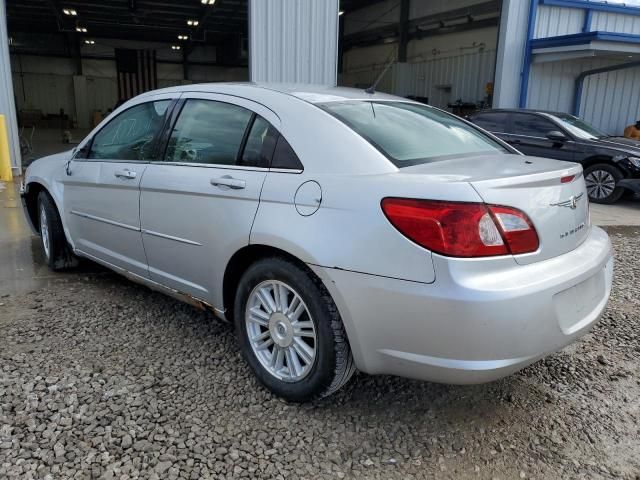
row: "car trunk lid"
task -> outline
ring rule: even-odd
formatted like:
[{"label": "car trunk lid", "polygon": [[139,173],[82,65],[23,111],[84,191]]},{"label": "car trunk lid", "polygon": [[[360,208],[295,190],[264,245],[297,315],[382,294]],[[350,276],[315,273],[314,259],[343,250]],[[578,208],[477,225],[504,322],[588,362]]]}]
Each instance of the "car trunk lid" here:
[{"label": "car trunk lid", "polygon": [[578,247],[587,236],[590,226],[588,200],[581,165],[543,158],[514,155],[485,155],[430,163],[402,170],[429,175],[432,180],[439,176],[444,180],[467,180],[485,203],[513,207],[522,211],[529,217],[537,232],[540,244],[536,252],[513,256],[518,264],[528,264],[562,255]]}]

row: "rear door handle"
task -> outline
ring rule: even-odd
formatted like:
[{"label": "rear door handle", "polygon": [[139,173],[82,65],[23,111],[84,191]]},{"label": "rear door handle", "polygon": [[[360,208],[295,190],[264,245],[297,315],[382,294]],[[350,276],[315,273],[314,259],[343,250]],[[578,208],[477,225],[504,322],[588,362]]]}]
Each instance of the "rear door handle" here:
[{"label": "rear door handle", "polygon": [[230,176],[225,176],[221,177],[215,177],[210,180],[211,185],[220,187],[224,186],[228,187],[232,189],[243,189],[246,187],[246,183],[244,180],[236,179]]},{"label": "rear door handle", "polygon": [[124,170],[115,171],[114,174],[116,177],[126,179],[132,179],[136,178],[137,174],[135,171],[131,171],[131,170],[126,169]]}]

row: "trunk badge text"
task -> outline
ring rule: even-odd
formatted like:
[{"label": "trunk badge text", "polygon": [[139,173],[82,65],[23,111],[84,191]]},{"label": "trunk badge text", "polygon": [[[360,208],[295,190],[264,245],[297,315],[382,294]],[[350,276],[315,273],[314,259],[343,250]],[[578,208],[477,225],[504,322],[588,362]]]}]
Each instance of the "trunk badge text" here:
[{"label": "trunk badge text", "polygon": [[572,209],[576,209],[577,207],[577,202],[583,197],[583,193],[578,194],[580,195],[573,196],[568,199],[568,200],[561,202],[551,204],[551,206],[555,206],[568,207]]}]

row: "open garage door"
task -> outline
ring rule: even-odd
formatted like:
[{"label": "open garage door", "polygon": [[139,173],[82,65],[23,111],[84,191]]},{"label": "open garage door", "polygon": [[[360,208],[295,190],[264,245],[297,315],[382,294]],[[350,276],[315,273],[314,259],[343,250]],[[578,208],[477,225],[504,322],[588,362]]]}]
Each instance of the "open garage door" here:
[{"label": "open garage door", "polygon": [[340,85],[367,88],[386,71],[377,85],[378,90],[412,98],[463,115],[491,106],[500,15],[502,2],[498,0],[438,0],[426,2],[413,0],[386,0],[375,2],[365,2],[357,0],[342,0],[344,12],[341,18],[341,67],[339,81]]}]

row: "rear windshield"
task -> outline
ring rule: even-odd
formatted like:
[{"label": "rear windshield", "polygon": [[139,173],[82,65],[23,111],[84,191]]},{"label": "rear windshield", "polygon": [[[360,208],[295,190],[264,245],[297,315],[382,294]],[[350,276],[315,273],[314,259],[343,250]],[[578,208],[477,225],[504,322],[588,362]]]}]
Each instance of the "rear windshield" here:
[{"label": "rear windshield", "polygon": [[454,116],[428,106],[401,102],[358,101],[324,103],[319,106],[343,122],[368,141],[398,167],[404,167],[443,159],[448,157],[455,158],[483,154],[510,153],[507,149],[490,137]]}]

